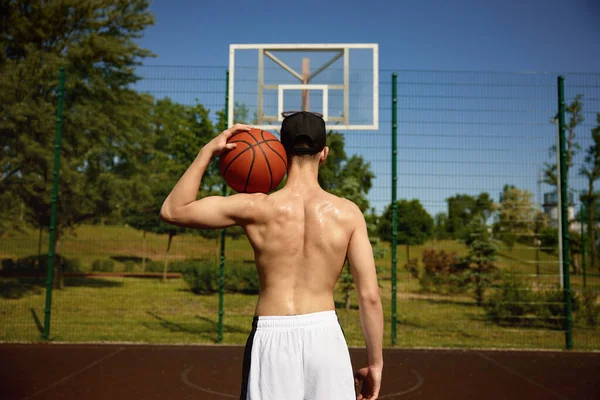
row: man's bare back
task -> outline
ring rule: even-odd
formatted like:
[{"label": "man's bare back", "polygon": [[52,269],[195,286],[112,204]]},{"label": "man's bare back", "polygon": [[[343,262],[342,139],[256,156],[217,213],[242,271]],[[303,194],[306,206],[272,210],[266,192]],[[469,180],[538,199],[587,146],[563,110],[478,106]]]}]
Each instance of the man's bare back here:
[{"label": "man's bare back", "polygon": [[[160,215],[167,223],[191,228],[218,229],[236,225],[243,227],[254,250],[257,269],[260,280],[260,289],[255,318],[291,317],[314,316],[320,312],[335,313],[333,294],[336,281],[347,257],[354,279],[359,305],[361,324],[367,350],[366,366],[356,371],[355,380],[364,384],[356,399],[377,399],[380,388],[383,363],[382,350],[383,315],[373,255],[364,218],[359,208],[353,203],[323,191],[317,181],[319,167],[326,160],[329,149],[324,145],[324,129],[320,131],[322,146],[312,157],[293,156],[289,161],[287,180],[284,188],[269,195],[241,193],[226,197],[210,196],[196,200],[203,175],[212,159],[224,151],[235,148],[236,144],[227,142],[236,132],[252,129],[245,125],[236,125],[223,132],[202,148],[195,160],[182,176],[163,204]],[[326,386],[324,390],[334,390],[332,380],[324,375],[337,369],[323,367],[321,380]],[[295,344],[272,350],[275,354],[293,348]],[[319,384],[314,384],[311,390],[321,390]],[[289,365],[293,360],[283,361],[281,366]],[[270,389],[284,378],[279,377]],[[266,365],[273,365],[270,360]]]},{"label": "man's bare back", "polygon": [[255,254],[255,259],[260,281],[260,294],[255,315],[294,315],[335,309],[333,297],[334,287],[344,264],[349,241],[353,231],[357,208],[353,203],[330,194],[317,187],[308,190],[304,188],[285,188],[270,195],[255,195],[256,220],[244,227]]}]

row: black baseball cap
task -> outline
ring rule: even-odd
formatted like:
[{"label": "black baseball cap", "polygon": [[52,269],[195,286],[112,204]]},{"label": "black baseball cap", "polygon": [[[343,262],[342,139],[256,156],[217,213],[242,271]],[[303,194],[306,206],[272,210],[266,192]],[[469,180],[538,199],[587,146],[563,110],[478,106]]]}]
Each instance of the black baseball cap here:
[{"label": "black baseball cap", "polygon": [[[315,154],[321,151],[326,145],[326,131],[325,122],[320,114],[304,111],[296,112],[283,112],[284,117],[280,132],[281,141],[286,151],[290,154]],[[308,142],[308,147],[301,147],[297,146],[297,139],[303,138],[303,142]]]}]

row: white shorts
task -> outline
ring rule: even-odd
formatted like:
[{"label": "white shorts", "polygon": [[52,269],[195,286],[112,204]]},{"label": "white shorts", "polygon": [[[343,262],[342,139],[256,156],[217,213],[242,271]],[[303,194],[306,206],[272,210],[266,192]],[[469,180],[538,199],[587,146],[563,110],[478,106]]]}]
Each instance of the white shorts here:
[{"label": "white shorts", "polygon": [[241,400],[351,400],[356,399],[352,367],[347,344],[335,310],[290,316],[262,316],[254,318],[252,331],[245,348]]}]

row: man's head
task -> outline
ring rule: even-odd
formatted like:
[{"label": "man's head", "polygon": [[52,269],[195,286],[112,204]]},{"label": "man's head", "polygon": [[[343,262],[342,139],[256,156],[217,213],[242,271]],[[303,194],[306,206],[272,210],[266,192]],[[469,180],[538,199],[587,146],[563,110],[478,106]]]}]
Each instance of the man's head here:
[{"label": "man's head", "polygon": [[319,164],[323,162],[327,156],[329,148],[326,145],[326,129],[324,120],[320,115],[310,112],[303,111],[286,114],[285,115],[280,132],[281,141],[288,155],[288,158],[307,160],[319,160]]}]

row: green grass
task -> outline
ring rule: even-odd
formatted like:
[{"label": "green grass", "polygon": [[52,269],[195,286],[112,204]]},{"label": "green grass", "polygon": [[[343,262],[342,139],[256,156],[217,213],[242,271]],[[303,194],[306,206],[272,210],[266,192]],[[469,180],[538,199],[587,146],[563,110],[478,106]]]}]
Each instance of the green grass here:
[{"label": "green grass", "polygon": [[[65,278],[65,290],[54,290],[51,340],[73,342],[123,341],[154,343],[217,343],[218,295],[198,296],[191,293],[182,279],[174,279],[164,283],[154,279],[106,277],[102,278]],[[406,247],[398,246],[398,309],[397,345],[401,347],[520,348],[564,349],[564,332],[537,328],[505,328],[491,323],[470,296],[440,296],[421,293],[418,281],[408,275],[403,267],[406,262]],[[74,235],[67,235],[61,241],[59,251],[64,257],[79,259],[83,270],[89,270],[94,259],[110,259],[116,260],[117,272],[123,267],[122,260],[140,260],[143,254],[149,259],[163,261],[167,240],[165,235],[148,234],[145,253],[142,246],[143,234],[127,227],[101,226],[81,226]],[[40,341],[40,326],[44,318],[45,293],[42,280],[10,279],[3,277],[0,281],[0,335],[0,341]],[[558,281],[556,258],[540,252],[540,277],[536,277],[535,252],[520,244],[511,250],[501,249],[500,267],[524,274],[528,279],[555,286]],[[227,293],[225,297],[224,344],[244,344],[250,328],[257,296]],[[218,261],[218,248],[216,240],[188,234],[174,237],[169,259],[199,258]],[[29,232],[23,235],[3,238],[0,247],[0,258],[18,258],[37,254],[37,232]],[[380,272],[385,318],[385,346],[391,346],[391,313],[390,252],[388,247],[386,256],[377,262]],[[354,292],[350,311],[341,308],[337,310],[350,346],[364,346]],[[600,329],[592,330],[576,324],[574,339],[576,349],[600,349]],[[246,239],[227,240],[227,260],[252,260],[252,251]],[[447,249],[465,255],[465,246],[453,241],[439,241],[411,247],[411,258],[420,258],[423,248]],[[599,277],[588,277],[588,288],[599,290]],[[572,286],[576,289],[582,288],[582,278],[572,277]],[[335,298],[341,306],[343,297],[338,293]],[[42,252],[47,251],[47,237],[45,237]]]},{"label": "green grass", "polygon": [[[218,295],[198,296],[188,291],[183,280],[176,279],[163,283],[154,279],[124,278],[67,278],[64,290],[54,290],[51,338],[56,342],[101,342],[106,341],[160,343],[217,343]],[[468,297],[447,297],[418,294],[418,283],[404,275],[399,280],[397,346],[404,347],[509,348],[536,348],[563,349],[564,337],[563,332],[544,329],[526,329],[502,328],[488,321],[483,311]],[[0,341],[39,341],[40,333],[36,318],[43,322],[44,290],[31,290],[17,299],[0,299],[0,315],[3,321],[0,330]],[[249,331],[257,296],[235,294],[225,294],[224,344],[244,344]],[[348,341],[351,346],[364,345],[360,325],[359,311],[354,297],[351,310],[337,309]],[[575,332],[576,349],[600,349],[600,331],[576,327]],[[386,317],[385,346],[391,346],[391,293],[389,281],[383,281],[382,298]]]},{"label": "green grass", "polygon": [[[123,271],[123,260],[133,260],[140,264],[143,257],[149,260],[164,261],[168,240],[168,235],[147,233],[144,247],[144,234],[130,227],[120,226],[81,225],[75,232],[64,235],[59,241],[57,252],[66,258],[79,260],[83,272],[90,271],[94,260],[112,259],[116,261],[116,271]],[[181,260],[190,258],[199,259],[218,260],[219,256],[218,251],[219,247],[216,239],[207,239],[195,234],[184,234],[173,237],[168,260]],[[38,254],[38,232],[31,230],[26,230],[23,234],[3,236],[0,246],[0,260],[8,258],[16,259],[31,256]],[[253,256],[251,248],[246,238],[235,239],[227,239],[227,257],[231,260],[252,260]],[[48,248],[48,234],[43,234],[42,239],[42,254],[47,254]]]}]

